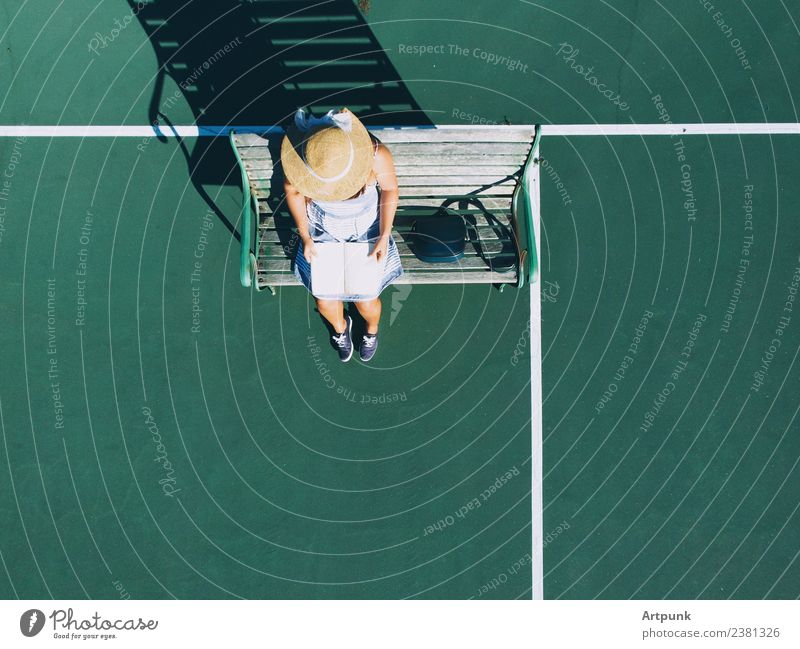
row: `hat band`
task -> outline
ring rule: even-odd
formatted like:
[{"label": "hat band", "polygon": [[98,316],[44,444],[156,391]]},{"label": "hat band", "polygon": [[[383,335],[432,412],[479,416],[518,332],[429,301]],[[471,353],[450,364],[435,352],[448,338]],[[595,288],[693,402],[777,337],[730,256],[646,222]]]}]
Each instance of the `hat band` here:
[{"label": "hat band", "polygon": [[307,170],[313,177],[322,182],[327,183],[333,183],[345,178],[351,169],[354,161],[354,148],[351,140],[348,137],[349,151],[349,159],[344,169],[339,173],[331,177],[325,177],[317,174],[309,164],[305,158],[305,147],[303,147],[303,153],[302,158]]}]

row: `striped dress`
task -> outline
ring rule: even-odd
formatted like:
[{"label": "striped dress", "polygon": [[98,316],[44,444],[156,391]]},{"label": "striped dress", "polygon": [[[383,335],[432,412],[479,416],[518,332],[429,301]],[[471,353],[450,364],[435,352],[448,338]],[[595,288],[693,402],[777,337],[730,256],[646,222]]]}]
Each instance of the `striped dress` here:
[{"label": "striped dress", "polygon": [[[380,235],[380,207],[377,181],[367,185],[362,193],[354,198],[338,201],[311,200],[307,202],[307,211],[309,234],[314,242],[354,242],[375,241]],[[377,295],[342,295],[332,298],[351,302],[375,299],[385,287],[404,273],[398,249],[394,239],[390,235],[382,281]],[[311,269],[303,254],[303,245],[300,241],[295,259],[294,273],[309,291],[313,294],[311,282]]]}]

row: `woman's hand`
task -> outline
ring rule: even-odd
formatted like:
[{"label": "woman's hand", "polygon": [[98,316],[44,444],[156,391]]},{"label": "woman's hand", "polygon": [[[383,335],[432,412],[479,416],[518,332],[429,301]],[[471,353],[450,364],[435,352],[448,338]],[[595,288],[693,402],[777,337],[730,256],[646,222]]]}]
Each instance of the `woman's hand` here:
[{"label": "woman's hand", "polygon": [[303,248],[303,253],[306,260],[309,264],[312,262],[312,257],[316,256],[317,252],[312,237],[307,237],[302,240]]},{"label": "woman's hand", "polygon": [[387,254],[388,250],[389,236],[387,235],[381,235],[374,243],[373,250],[369,253],[369,257],[375,256],[378,262],[381,263]]}]

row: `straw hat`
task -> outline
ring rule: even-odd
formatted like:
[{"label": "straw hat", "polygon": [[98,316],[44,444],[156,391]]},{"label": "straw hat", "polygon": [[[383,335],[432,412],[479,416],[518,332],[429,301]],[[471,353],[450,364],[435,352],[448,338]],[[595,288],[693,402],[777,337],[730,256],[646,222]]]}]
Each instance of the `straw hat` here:
[{"label": "straw hat", "polygon": [[294,124],[289,128],[281,143],[281,160],[285,178],[304,195],[314,199],[327,200],[344,200],[356,194],[364,185],[373,165],[373,146],[368,132],[359,119],[347,107],[338,112],[330,111],[321,118],[312,117],[300,108],[295,115]]}]

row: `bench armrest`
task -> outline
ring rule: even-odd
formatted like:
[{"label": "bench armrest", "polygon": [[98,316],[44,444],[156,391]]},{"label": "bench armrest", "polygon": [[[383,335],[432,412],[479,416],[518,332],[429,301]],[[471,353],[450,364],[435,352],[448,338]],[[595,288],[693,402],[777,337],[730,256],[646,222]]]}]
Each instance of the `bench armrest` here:
[{"label": "bench armrest", "polygon": [[512,204],[512,212],[517,233],[520,252],[519,287],[523,286],[526,280],[530,282],[535,281],[538,273],[538,258],[536,246],[536,236],[534,218],[534,211],[539,209],[538,200],[538,188],[534,186],[534,168],[538,165],[539,147],[541,135],[541,126],[536,124],[534,139],[524,167],[522,175],[513,197]]},{"label": "bench armrest", "polygon": [[[251,287],[256,279],[255,255],[251,251],[254,227],[253,220],[253,211],[258,215],[258,209],[255,197],[251,192],[248,176],[242,159],[234,140],[235,132],[231,130],[229,138],[232,147],[241,173],[242,189],[243,195],[241,217],[241,243],[240,266],[240,282],[245,287]],[[251,204],[255,208],[251,211]]]}]

